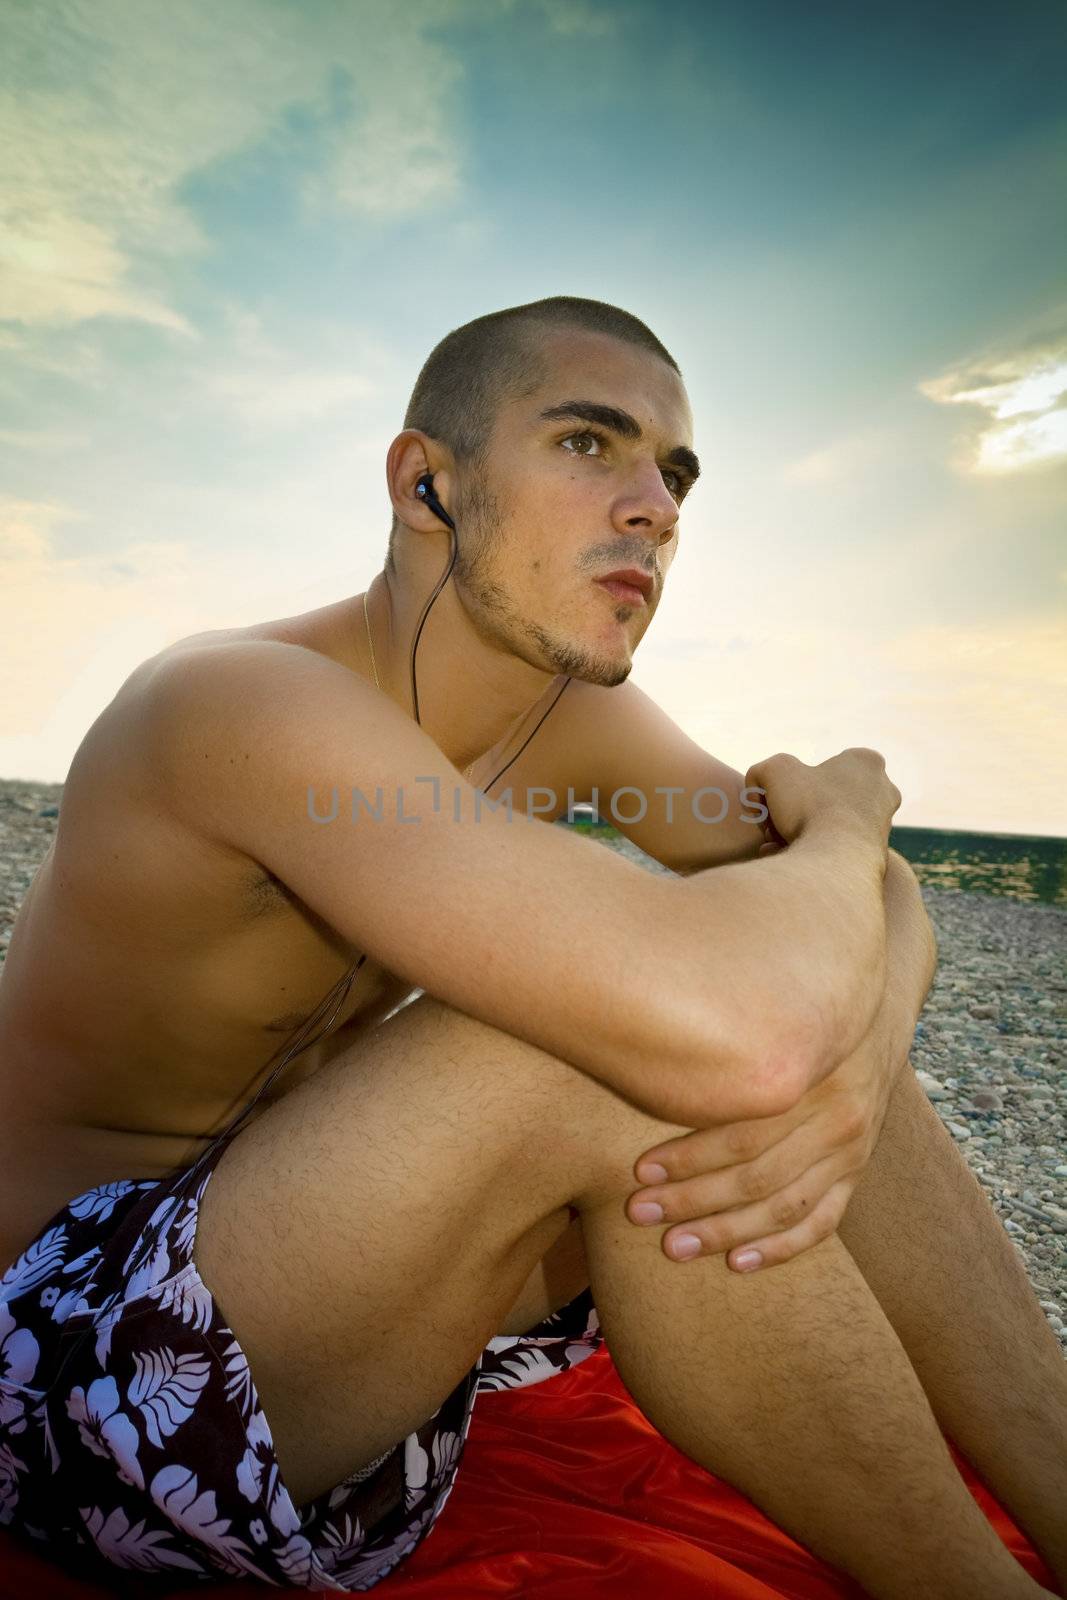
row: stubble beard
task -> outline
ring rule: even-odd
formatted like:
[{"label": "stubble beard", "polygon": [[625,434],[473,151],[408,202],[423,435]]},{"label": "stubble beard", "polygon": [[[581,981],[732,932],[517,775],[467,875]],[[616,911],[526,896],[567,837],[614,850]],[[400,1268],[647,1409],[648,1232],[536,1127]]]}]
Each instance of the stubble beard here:
[{"label": "stubble beard", "polygon": [[503,544],[504,517],[498,500],[481,475],[471,482],[462,497],[462,519],[457,514],[457,554],[452,576],[476,604],[467,608],[473,624],[481,636],[498,647],[502,640],[509,651],[532,665],[605,687],[616,687],[629,677],[632,661],[603,656],[577,646],[515,611],[506,588],[494,576],[494,557]]}]

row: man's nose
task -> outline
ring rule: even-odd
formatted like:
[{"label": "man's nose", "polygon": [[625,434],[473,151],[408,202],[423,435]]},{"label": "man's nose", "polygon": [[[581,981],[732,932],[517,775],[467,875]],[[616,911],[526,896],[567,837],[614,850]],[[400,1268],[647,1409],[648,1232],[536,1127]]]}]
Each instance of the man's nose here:
[{"label": "man's nose", "polygon": [[626,497],[621,508],[627,529],[645,534],[657,546],[670,540],[678,520],[679,510],[677,503],[666,488],[662,475],[653,463],[639,468],[632,493]]}]

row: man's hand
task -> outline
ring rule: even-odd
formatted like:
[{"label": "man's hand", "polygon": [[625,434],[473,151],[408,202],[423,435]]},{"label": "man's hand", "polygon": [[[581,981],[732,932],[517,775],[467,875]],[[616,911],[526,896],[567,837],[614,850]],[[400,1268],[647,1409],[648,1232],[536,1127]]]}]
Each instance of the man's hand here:
[{"label": "man's hand", "polygon": [[831,824],[837,830],[859,829],[866,837],[877,836],[886,845],[893,815],[902,803],[901,791],[888,779],[882,754],[867,747],[850,747],[814,767],[783,751],[749,767],[745,780],[747,793],[756,788],[764,797],[777,838],[790,844],[814,823]]},{"label": "man's hand", "polygon": [[[915,875],[901,856],[890,850],[885,881],[885,908],[888,948],[886,989],[872,1026],[857,1048],[785,1113],[694,1131],[644,1153],[634,1165],[638,1181],[648,1186],[630,1198],[629,1215],[634,1222],[671,1224],[663,1240],[666,1252],[677,1259],[675,1243],[686,1232],[699,1239],[701,1255],[728,1252],[728,1266],[739,1271],[785,1262],[836,1230],[877,1141],[898,1071],[905,1070],[915,1026],[936,969],[937,947]],[[759,856],[787,847],[769,820]],[[636,1207],[652,1203],[662,1206],[663,1217],[638,1215]],[[748,1251],[757,1251],[763,1261],[747,1261]],[[648,1169],[657,1162],[664,1177]]]},{"label": "man's hand", "polygon": [[[727,1264],[739,1271],[782,1264],[835,1232],[878,1139],[895,1080],[911,1040],[902,1041],[883,1009],[859,1047],[785,1114],[697,1130],[643,1153],[634,1168],[640,1182],[650,1182],[649,1165],[657,1162],[667,1177],[631,1197],[628,1214],[635,1223],[671,1223],[662,1240],[666,1253],[676,1259],[734,1251]],[[686,1234],[698,1240],[700,1248],[681,1253],[677,1248]],[[641,1214],[641,1206],[661,1206],[663,1215]],[[762,1260],[749,1259],[754,1250]]]}]

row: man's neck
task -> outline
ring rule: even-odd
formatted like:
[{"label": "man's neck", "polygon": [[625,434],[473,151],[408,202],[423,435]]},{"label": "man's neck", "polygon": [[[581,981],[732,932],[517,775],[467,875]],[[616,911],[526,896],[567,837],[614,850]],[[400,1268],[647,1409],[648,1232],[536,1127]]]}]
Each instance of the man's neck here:
[{"label": "man's neck", "polygon": [[[500,755],[516,753],[511,736],[534,727],[534,709],[548,700],[559,680],[487,641],[475,629],[450,579],[433,602],[419,637],[415,665],[420,725],[461,772],[483,755],[500,747]],[[405,582],[384,571],[375,576],[366,593],[373,652],[368,644],[361,597],[350,602],[356,636],[362,642],[358,669],[380,686],[407,716],[414,716],[411,679],[411,647],[426,603],[440,575],[419,585]]]}]

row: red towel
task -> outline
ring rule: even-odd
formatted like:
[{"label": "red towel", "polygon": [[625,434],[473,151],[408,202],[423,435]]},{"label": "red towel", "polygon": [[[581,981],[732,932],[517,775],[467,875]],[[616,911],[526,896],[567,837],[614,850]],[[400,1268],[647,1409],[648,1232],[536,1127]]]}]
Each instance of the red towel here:
[{"label": "red towel", "polygon": [[[539,1597],[560,1600],[722,1600],[860,1600],[865,1591],[780,1531],[748,1499],[674,1449],[645,1419],[625,1390],[605,1346],[569,1373],[528,1388],[479,1395],[456,1483],[437,1523],[418,1549],[372,1592],[401,1592],[412,1600],[479,1600],[483,1597]],[[4,1600],[92,1600],[106,1591],[68,1578],[0,1536],[0,1593]],[[1044,1562],[950,1441],[954,1461],[981,1509],[1027,1572],[1055,1594],[1060,1592]],[[233,1580],[174,1591],[187,1600],[262,1600],[264,1587]]]}]

